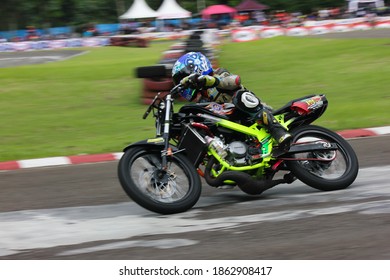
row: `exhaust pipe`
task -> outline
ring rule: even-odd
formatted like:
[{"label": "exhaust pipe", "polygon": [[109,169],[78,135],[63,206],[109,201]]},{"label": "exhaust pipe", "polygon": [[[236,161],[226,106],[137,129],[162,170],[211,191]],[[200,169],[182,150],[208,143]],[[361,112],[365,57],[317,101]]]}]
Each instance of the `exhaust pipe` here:
[{"label": "exhaust pipe", "polygon": [[205,169],[204,177],[207,183],[211,186],[216,187],[224,185],[224,181],[229,180],[234,181],[241,190],[246,193],[252,195],[256,195],[260,194],[266,190],[271,188],[279,184],[284,183],[291,183],[296,179],[289,174],[286,174],[283,179],[273,180],[257,180],[248,174],[243,172],[235,171],[226,171],[217,177],[211,177],[210,172],[212,167],[215,162],[215,157],[211,157]]}]

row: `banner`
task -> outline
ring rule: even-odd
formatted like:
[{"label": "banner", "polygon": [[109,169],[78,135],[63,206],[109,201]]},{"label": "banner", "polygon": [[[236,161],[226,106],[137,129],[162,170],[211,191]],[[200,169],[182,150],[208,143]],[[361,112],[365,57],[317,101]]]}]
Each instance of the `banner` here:
[{"label": "banner", "polygon": [[235,29],[231,31],[231,35],[233,43],[234,42],[242,42],[251,41],[259,39],[256,30],[248,28],[244,28],[246,29]]},{"label": "banner", "polygon": [[110,44],[108,37],[93,37],[91,38],[80,38],[72,39],[50,40],[34,41],[12,42],[6,42],[0,43],[0,52],[19,52],[23,51],[44,50],[48,50],[68,48],[81,47],[95,47],[106,46]]}]

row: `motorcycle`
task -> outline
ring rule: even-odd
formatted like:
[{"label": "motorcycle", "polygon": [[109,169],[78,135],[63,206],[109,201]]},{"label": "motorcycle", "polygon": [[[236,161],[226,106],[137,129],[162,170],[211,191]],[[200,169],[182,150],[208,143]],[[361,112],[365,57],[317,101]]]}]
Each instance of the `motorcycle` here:
[{"label": "motorcycle", "polygon": [[311,95],[290,101],[282,107],[273,111],[274,118],[294,136],[288,149],[280,149],[262,122],[237,110],[233,104],[199,103],[183,105],[176,113],[174,109],[174,102],[183,88],[179,83],[164,98],[157,94],[143,116],[144,120],[152,111],[155,118],[156,133],[155,137],[134,143],[126,147],[118,165],[118,176],[122,187],[128,196],[141,206],[151,211],[162,214],[171,214],[187,211],[196,204],[201,194],[202,185],[200,176],[209,185],[216,188],[237,187],[249,195],[258,195],[275,186],[284,183],[289,184],[298,179],[310,187],[323,191],[331,191],[344,189],[351,185],[357,177],[359,166],[356,154],[347,141],[336,133],[326,128],[311,124],[325,112],[328,102],[324,94]]}]

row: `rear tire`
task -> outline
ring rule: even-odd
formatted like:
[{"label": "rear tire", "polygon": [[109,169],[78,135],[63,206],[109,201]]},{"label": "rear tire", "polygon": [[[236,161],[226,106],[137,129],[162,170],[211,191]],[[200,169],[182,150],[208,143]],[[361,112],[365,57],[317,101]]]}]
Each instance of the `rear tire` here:
[{"label": "rear tire", "polygon": [[141,206],[151,211],[162,214],[170,214],[183,212],[193,207],[199,199],[201,192],[201,182],[199,176],[194,167],[184,155],[179,153],[168,159],[168,170],[165,171],[161,169],[161,150],[153,149],[149,147],[135,146],[127,149],[119,162],[118,169],[118,176],[122,187],[129,197]]},{"label": "rear tire", "polygon": [[346,140],[336,133],[323,127],[311,125],[299,127],[292,130],[293,138],[293,143],[311,141],[316,141],[327,142],[336,144],[338,148],[336,151],[320,152],[315,152],[296,154],[290,157],[301,158],[311,158],[328,160],[329,161],[304,160],[300,161],[290,160],[285,161],[287,166],[299,180],[313,188],[324,191],[330,191],[344,189],[351,185],[355,180],[357,176],[359,168],[358,159],[354,151],[350,145]]}]

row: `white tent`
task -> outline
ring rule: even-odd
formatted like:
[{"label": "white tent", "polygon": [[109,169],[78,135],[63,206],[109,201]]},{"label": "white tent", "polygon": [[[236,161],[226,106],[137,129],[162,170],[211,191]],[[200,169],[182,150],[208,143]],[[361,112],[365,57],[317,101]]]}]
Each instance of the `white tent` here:
[{"label": "white tent", "polygon": [[157,11],[158,17],[158,19],[174,19],[187,18],[191,17],[191,12],[188,11],[181,7],[176,1],[177,0],[164,0],[163,2]]},{"label": "white tent", "polygon": [[123,19],[130,19],[149,18],[156,18],[157,16],[157,12],[149,7],[145,0],[134,0],[132,6],[128,9],[129,10],[118,18]]},{"label": "white tent", "polygon": [[354,12],[358,10],[361,5],[363,5],[372,4],[375,8],[379,8],[384,7],[384,1],[382,0],[346,0],[349,1],[348,7],[348,11],[350,12]]}]

